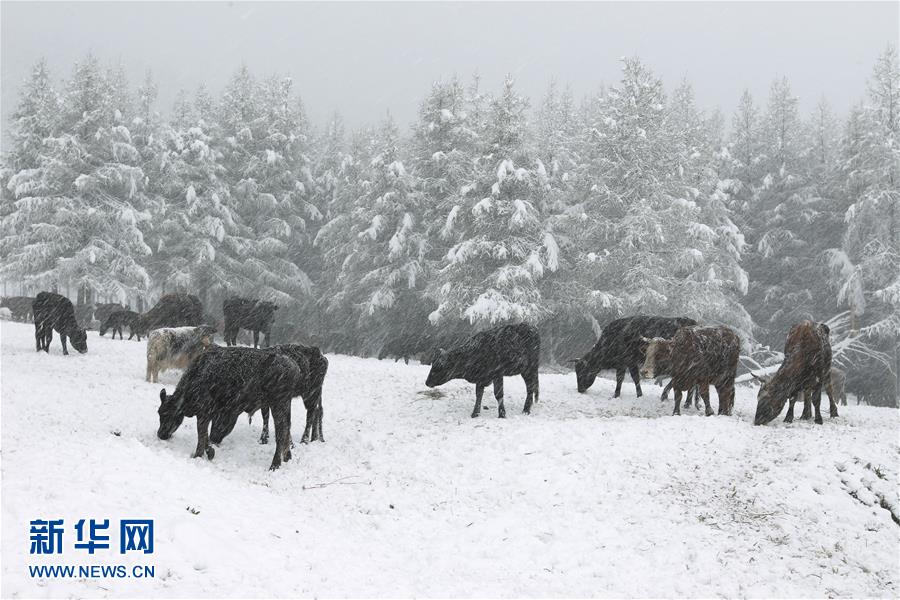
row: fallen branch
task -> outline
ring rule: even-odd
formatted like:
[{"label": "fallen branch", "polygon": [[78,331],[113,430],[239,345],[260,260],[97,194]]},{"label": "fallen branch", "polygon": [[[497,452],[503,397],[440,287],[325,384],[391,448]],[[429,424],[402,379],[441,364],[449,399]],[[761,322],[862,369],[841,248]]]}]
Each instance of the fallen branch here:
[{"label": "fallen branch", "polygon": [[302,486],[302,490],[323,488],[332,485],[371,485],[371,481],[352,482],[343,480],[354,478],[359,476],[354,475],[350,476],[346,476],[330,482],[325,482]]}]

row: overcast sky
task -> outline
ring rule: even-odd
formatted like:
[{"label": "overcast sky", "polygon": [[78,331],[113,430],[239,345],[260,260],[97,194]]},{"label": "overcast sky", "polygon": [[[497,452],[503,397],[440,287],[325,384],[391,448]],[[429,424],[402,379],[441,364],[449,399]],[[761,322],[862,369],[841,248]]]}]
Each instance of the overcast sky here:
[{"label": "overcast sky", "polygon": [[151,68],[160,88],[159,107],[166,114],[179,88],[193,91],[201,80],[217,92],[242,62],[260,77],[275,72],[292,77],[314,121],[320,124],[337,108],[352,127],[379,120],[388,109],[405,126],[415,118],[418,104],[434,80],[457,74],[467,79],[477,70],[488,89],[498,89],[505,72],[514,75],[521,91],[537,102],[551,78],[570,84],[579,96],[618,79],[621,55],[640,55],[670,88],[688,76],[701,106],[721,106],[729,115],[746,86],[762,101],[774,76],[787,75],[805,111],[824,94],[840,113],[860,98],[877,55],[898,38],[898,2],[758,2],[460,3],[114,2],[3,2],[0,6],[2,34],[2,110],[4,128],[32,63],[44,55],[57,79],[68,77],[74,61],[90,51],[106,63],[121,62],[136,85]]}]

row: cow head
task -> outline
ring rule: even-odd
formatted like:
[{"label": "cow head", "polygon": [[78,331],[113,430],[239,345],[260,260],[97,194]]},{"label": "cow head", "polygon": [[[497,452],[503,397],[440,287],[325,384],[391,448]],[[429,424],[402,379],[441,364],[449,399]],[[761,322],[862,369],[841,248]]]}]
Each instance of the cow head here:
[{"label": "cow head", "polygon": [[73,347],[80,353],[86,353],[88,349],[87,346],[87,334],[85,329],[80,328],[76,328],[69,334],[70,341]]},{"label": "cow head", "polygon": [[108,317],[100,324],[98,332],[100,336],[104,336],[110,327],[110,318]]},{"label": "cow head", "polygon": [[779,383],[773,376],[760,376],[750,373],[761,384],[758,392],[757,401],[757,408],[754,420],[754,425],[763,425],[768,423],[776,418],[784,407],[789,395],[781,391]]},{"label": "cow head", "polygon": [[159,439],[164,440],[169,439],[182,423],[184,418],[184,413],[180,402],[176,401],[175,394],[167,396],[164,387],[160,392],[160,405],[158,411],[160,424],[157,434]]},{"label": "cow head", "polygon": [[453,358],[451,353],[441,347],[433,357],[431,367],[425,383],[429,387],[435,387],[443,384],[453,379]]},{"label": "cow head", "polygon": [[585,393],[589,387],[593,384],[599,371],[591,367],[586,357],[584,357],[575,361],[575,368],[577,383],[577,388],[579,393]]},{"label": "cow head", "polygon": [[279,307],[274,302],[268,301],[261,301],[257,304],[256,308],[258,312],[262,317],[263,323],[270,324],[274,321],[275,315],[275,311],[277,311]]},{"label": "cow head", "polygon": [[646,378],[653,378],[657,372],[661,372],[660,366],[670,362],[671,348],[671,341],[661,338],[647,338],[642,336],[640,339],[641,347],[644,353],[645,357],[644,363],[640,370],[641,377]]}]

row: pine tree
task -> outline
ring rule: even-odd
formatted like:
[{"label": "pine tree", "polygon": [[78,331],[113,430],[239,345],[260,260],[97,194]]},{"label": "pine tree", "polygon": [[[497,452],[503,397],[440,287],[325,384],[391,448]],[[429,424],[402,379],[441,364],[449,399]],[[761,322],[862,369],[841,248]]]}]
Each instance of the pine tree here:
[{"label": "pine tree", "polygon": [[48,151],[41,159],[39,168],[18,172],[9,182],[15,189],[19,208],[11,218],[11,228],[23,233],[9,243],[9,254],[3,268],[3,274],[46,289],[63,284],[124,300],[144,293],[150,285],[150,278],[143,264],[151,250],[144,241],[144,231],[150,219],[143,196],[145,177],[140,166],[140,156],[133,144],[125,112],[130,108],[126,81],[114,71],[112,79],[102,74],[95,58],[89,56],[78,64],[67,86],[57,135],[47,138]]},{"label": "pine tree", "polygon": [[540,165],[529,154],[526,146],[527,124],[527,102],[515,92],[512,80],[507,78],[502,95],[491,101],[482,139],[474,179],[463,187],[459,202],[447,214],[442,235],[453,243],[431,289],[431,294],[439,306],[429,318],[435,323],[465,319],[478,326],[510,321],[537,322],[547,314],[542,304],[538,283],[545,273],[556,269],[558,265],[557,246],[552,236],[544,231],[542,219],[546,178]]},{"label": "pine tree", "polygon": [[228,270],[241,276],[234,284],[235,292],[270,298],[286,305],[311,293],[311,279],[291,258],[297,257],[293,247],[307,245],[306,222],[319,216],[307,199],[299,153],[300,139],[296,130],[298,120],[289,80],[271,80],[260,86],[246,67],[242,67],[226,87],[219,109],[223,159],[226,181],[231,193],[232,212],[237,218],[240,234],[226,238],[230,256],[235,256]]},{"label": "pine tree", "polygon": [[862,111],[851,116],[845,152],[850,151],[844,169],[851,168],[848,186],[854,201],[846,212],[847,229],[841,252],[832,253],[832,263],[837,269],[841,285],[839,300],[849,305],[852,311],[861,317],[861,333],[894,355],[894,399],[900,394],[900,335],[900,138],[900,72],[896,48],[890,46],[878,59],[869,81],[867,102]]}]

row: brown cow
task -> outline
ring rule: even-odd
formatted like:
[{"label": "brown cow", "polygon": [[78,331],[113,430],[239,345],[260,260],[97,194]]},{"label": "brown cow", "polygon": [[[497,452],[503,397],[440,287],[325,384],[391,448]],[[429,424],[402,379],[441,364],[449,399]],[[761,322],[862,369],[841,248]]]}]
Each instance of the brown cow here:
[{"label": "brown cow", "polygon": [[[818,425],[823,423],[820,411],[821,394],[823,387],[831,388],[831,368],[832,354],[829,338],[830,331],[827,325],[806,320],[794,325],[789,332],[785,345],[783,362],[776,373],[771,377],[764,380],[758,393],[758,402],[754,424],[759,425],[766,424],[778,416],[789,399],[791,402],[784,422],[792,422],[794,405],[798,398],[810,395],[815,411],[815,421]],[[837,407],[832,396],[830,404],[830,417],[837,417]]]},{"label": "brown cow", "polygon": [[734,331],[725,326],[713,327],[693,326],[680,328],[670,340],[659,338],[641,338],[647,345],[645,362],[641,370],[641,377],[654,378],[658,364],[671,364],[672,387],[675,391],[675,408],[673,414],[680,415],[682,393],[690,390],[695,386],[699,386],[700,395],[703,399],[707,416],[711,415],[709,386],[713,385],[716,389],[719,401],[718,414],[731,415],[734,402],[734,383],[740,351],[740,339]]},{"label": "brown cow", "polygon": [[[846,405],[845,374],[842,370],[832,367],[830,371],[830,380],[823,384],[823,389],[828,396],[830,404],[831,417],[837,416],[837,404]],[[808,388],[791,397],[790,402],[790,408],[788,414],[785,418],[785,422],[793,422],[793,406],[798,400],[803,402],[803,412],[799,418],[806,421],[812,417],[812,397],[815,392],[815,383]],[[771,380],[772,376],[761,376],[751,373],[754,378],[764,384]]]}]

